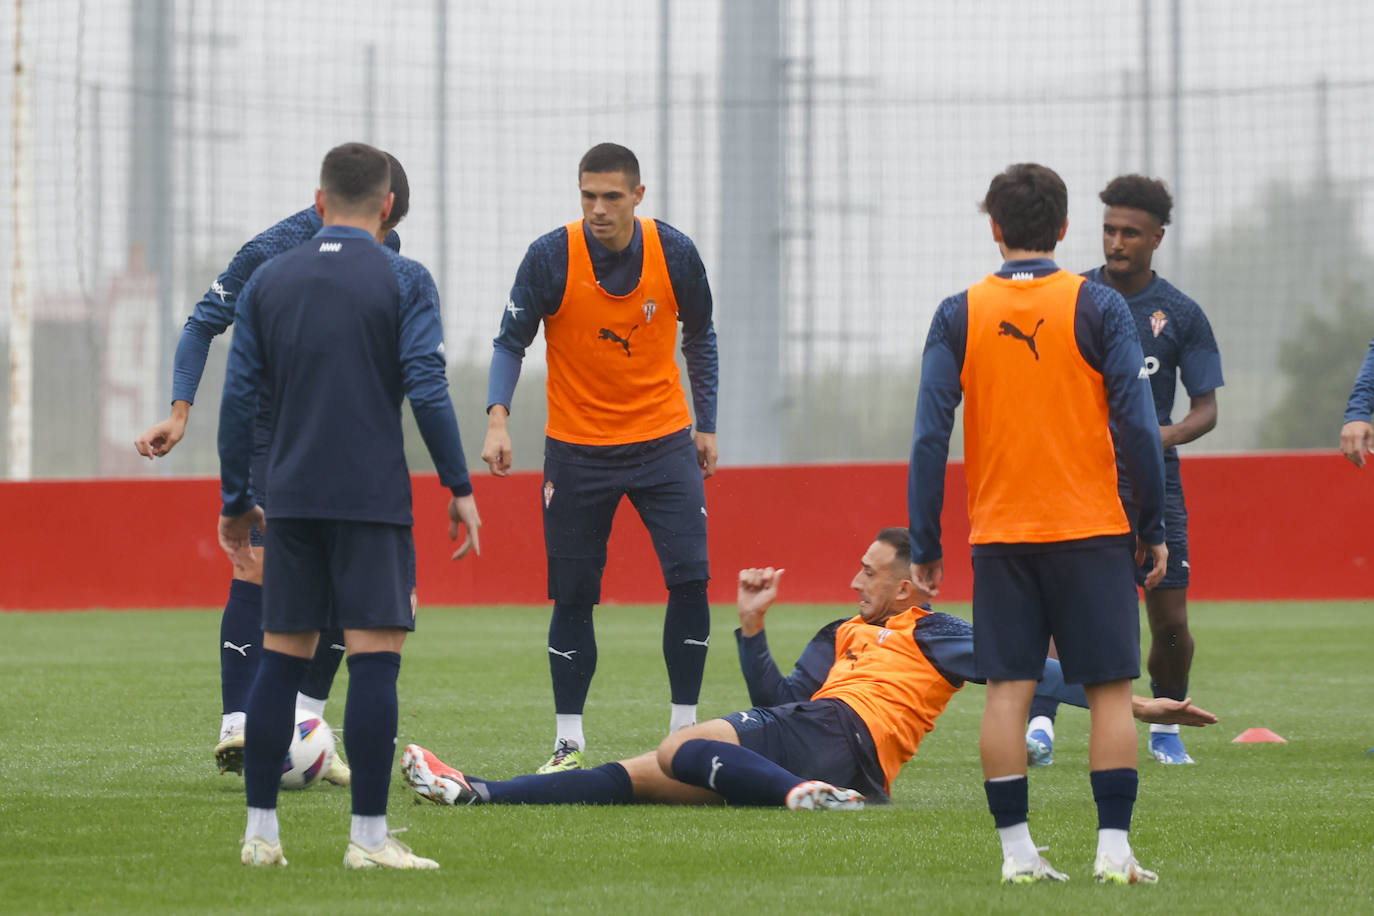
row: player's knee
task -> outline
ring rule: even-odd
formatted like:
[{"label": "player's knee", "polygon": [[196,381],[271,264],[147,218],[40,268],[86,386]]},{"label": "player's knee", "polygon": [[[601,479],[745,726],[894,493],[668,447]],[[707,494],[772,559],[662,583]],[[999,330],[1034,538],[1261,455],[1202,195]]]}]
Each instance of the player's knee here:
[{"label": "player's knee", "polygon": [[605,564],[605,558],[572,558],[550,557],[548,564],[548,585],[549,597],[556,602],[568,605],[594,605],[600,603],[601,582]]},{"label": "player's knee", "polygon": [[668,589],[675,596],[683,598],[696,598],[703,597],[706,593],[708,581],[705,577],[698,576],[684,581],[676,581],[669,584]]},{"label": "player's knee", "polygon": [[1189,630],[1186,612],[1171,614],[1151,621],[1150,627],[1153,641],[1168,644],[1176,643],[1189,637]]},{"label": "player's knee", "polygon": [[695,598],[704,597],[709,580],[709,563],[700,561],[689,561],[664,564],[663,571],[665,587],[674,595],[684,598]]},{"label": "player's knee", "polygon": [[681,731],[669,735],[660,742],[656,752],[656,757],[659,768],[668,777],[673,777],[673,760],[685,740],[681,735]]}]

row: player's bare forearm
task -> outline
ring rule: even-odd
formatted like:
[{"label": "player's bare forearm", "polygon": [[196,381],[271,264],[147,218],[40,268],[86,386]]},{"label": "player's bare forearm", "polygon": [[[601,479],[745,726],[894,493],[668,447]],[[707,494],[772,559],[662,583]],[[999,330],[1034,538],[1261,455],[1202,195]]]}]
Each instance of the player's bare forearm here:
[{"label": "player's bare forearm", "polygon": [[1217,421],[1217,407],[1215,390],[1199,396],[1191,398],[1189,411],[1178,423],[1161,427],[1161,444],[1164,449],[1194,441],[1213,429]]},{"label": "player's bare forearm", "polygon": [[182,399],[173,402],[171,413],[167,419],[155,424],[143,433],[135,442],[136,452],[150,459],[166,455],[183,437],[189,414],[190,404]]},{"label": "player's bare forearm", "polygon": [[1132,695],[1132,713],[1138,720],[1153,724],[1176,724],[1197,727],[1202,727],[1216,723],[1218,719],[1215,715],[1192,704],[1191,699],[1177,700],[1165,697],[1148,698]]}]

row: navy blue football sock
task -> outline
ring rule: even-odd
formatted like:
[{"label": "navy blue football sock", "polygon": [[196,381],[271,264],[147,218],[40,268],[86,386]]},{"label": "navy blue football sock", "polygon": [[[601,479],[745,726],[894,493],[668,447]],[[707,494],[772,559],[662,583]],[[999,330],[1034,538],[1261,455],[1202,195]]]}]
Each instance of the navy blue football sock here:
[{"label": "navy blue football sock", "polygon": [[325,701],[329,696],[337,671],[344,656],[344,639],[342,630],[335,628],[321,630],[315,653],[300,687],[300,692],[307,696]]},{"label": "navy blue football sock", "polygon": [[580,715],[583,711],[587,694],[597,665],[597,651],[593,621],[593,605],[555,602],[549,630],[548,647],[556,714]]},{"label": "navy blue football sock", "polygon": [[708,647],[711,623],[705,580],[694,580],[678,584],[669,589],[663,634],[663,652],[667,668],[672,704],[696,705],[698,701]]},{"label": "navy blue football sock", "polygon": [[1054,722],[1059,706],[1059,701],[1052,698],[1035,695],[1032,701],[1028,717],[1028,721],[1039,716],[1043,716]]},{"label": "navy blue football sock", "polygon": [[248,696],[257,668],[262,639],[262,589],[260,585],[243,580],[236,579],[231,581],[229,596],[221,620],[220,641],[222,713],[245,711]]},{"label": "navy blue football sock", "polygon": [[401,660],[399,653],[391,652],[356,653],[348,658],[349,680],[345,710],[344,739],[352,774],[352,814],[358,816],[383,816],[386,812],[392,763],[394,759],[398,719],[398,706],[396,686]]},{"label": "navy blue football sock", "polygon": [[248,807],[272,809],[276,806],[283,764],[293,735],[296,692],[309,660],[264,649],[260,654],[256,675],[247,698],[243,773]]},{"label": "navy blue football sock", "polygon": [[988,806],[997,828],[1009,827],[1026,822],[1028,818],[1028,780],[1023,776],[1012,779],[994,781],[988,780],[984,784]]},{"label": "navy blue football sock", "polygon": [[1153,697],[1158,698],[1162,697],[1180,701],[1188,698],[1188,691],[1186,679],[1181,689],[1171,689],[1163,687],[1152,679],[1150,684]]},{"label": "navy blue football sock", "polygon": [[693,739],[683,743],[674,756],[672,762],[672,775],[680,781],[712,790],[734,805],[780,806],[785,804],[788,792],[804,780],[755,752],[738,745],[706,739]]},{"label": "navy blue football sock", "polygon": [[541,775],[524,775],[505,781],[491,781],[469,777],[469,782],[485,802],[496,804],[574,804],[605,805],[628,804],[633,802],[633,792],[631,780],[625,768],[619,763],[609,763],[592,769],[567,771]]},{"label": "navy blue football sock", "polygon": [[1097,804],[1099,829],[1112,829],[1129,831],[1138,788],[1138,774],[1136,769],[1130,768],[1090,771],[1090,778],[1094,799]]}]

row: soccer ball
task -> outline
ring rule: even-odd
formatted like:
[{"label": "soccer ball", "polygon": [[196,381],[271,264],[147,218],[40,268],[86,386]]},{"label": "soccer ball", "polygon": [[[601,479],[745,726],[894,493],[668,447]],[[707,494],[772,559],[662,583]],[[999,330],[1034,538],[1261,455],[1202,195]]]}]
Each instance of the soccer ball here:
[{"label": "soccer ball", "polygon": [[323,718],[305,710],[298,709],[291,743],[283,764],[281,786],[286,789],[305,789],[319,782],[331,766],[335,752],[335,743],[333,731]]}]

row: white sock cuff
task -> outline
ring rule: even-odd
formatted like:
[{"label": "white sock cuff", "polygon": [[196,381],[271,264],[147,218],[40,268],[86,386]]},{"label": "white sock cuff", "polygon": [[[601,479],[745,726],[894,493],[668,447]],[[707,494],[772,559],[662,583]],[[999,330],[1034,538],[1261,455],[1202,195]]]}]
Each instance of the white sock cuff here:
[{"label": "white sock cuff", "polygon": [[670,718],[669,733],[675,732],[683,728],[697,724],[697,704],[670,704]]},{"label": "white sock cuff", "polygon": [[1099,828],[1097,855],[1106,856],[1117,862],[1123,862],[1131,856],[1131,849],[1128,837],[1128,831],[1119,829]]},{"label": "white sock cuff", "polygon": [[556,714],[556,730],[555,751],[560,740],[576,745],[580,749],[585,750],[586,744],[583,729],[583,716],[579,714]]},{"label": "white sock cuff", "polygon": [[369,849],[376,849],[385,841],[387,834],[387,820],[385,815],[377,816],[366,816],[352,815],[351,822],[350,839],[362,847]]},{"label": "white sock cuff", "polygon": [[1053,722],[1048,716],[1036,716],[1031,719],[1027,729],[1028,733],[1032,731],[1042,730],[1053,740],[1055,735]]},{"label": "white sock cuff", "polygon": [[269,843],[276,844],[280,842],[278,817],[276,808],[267,809],[247,807],[247,821],[244,840],[257,836]]},{"label": "white sock cuff", "polygon": [[1177,724],[1151,724],[1149,730],[1151,734],[1180,734],[1180,726]]},{"label": "white sock cuff", "polygon": [[1032,861],[1037,858],[1039,854],[1030,834],[1028,822],[1021,823],[997,829],[1002,845],[1004,857],[1013,857],[1018,861]]},{"label": "white sock cuff", "polygon": [[327,698],[317,698],[311,697],[303,693],[298,692],[296,698],[296,705],[297,709],[304,710],[323,719]]}]

